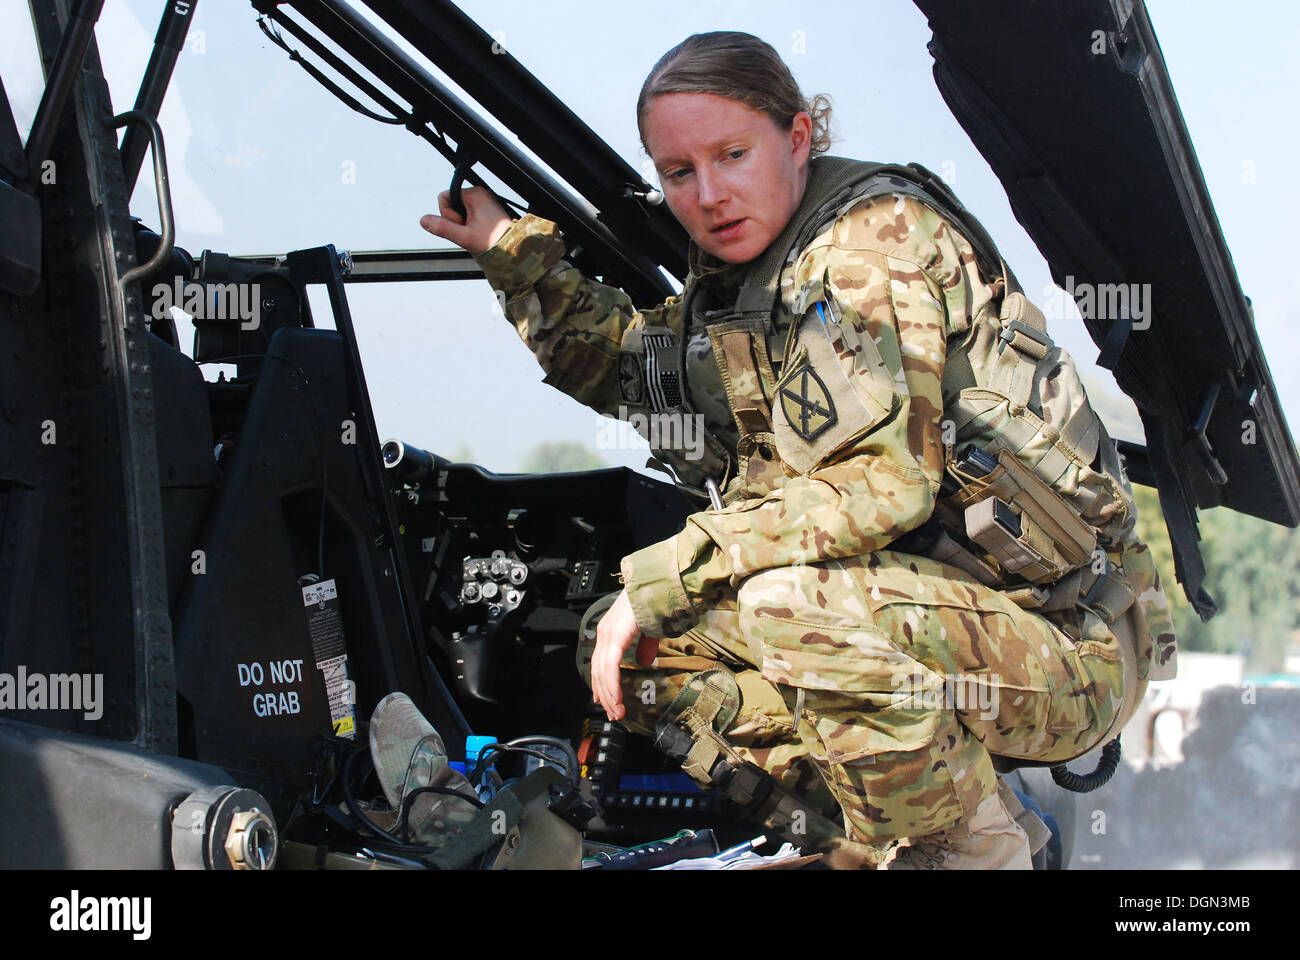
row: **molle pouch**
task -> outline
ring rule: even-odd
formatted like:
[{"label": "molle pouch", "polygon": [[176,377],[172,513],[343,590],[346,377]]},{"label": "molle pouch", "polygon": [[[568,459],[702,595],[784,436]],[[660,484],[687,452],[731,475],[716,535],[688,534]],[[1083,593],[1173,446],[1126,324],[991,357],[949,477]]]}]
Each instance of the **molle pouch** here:
[{"label": "molle pouch", "polygon": [[1049,538],[1028,516],[1016,513],[1008,503],[996,497],[991,497],[967,507],[965,514],[967,535],[995,558],[1003,569],[1017,574],[1034,583],[1040,583],[1059,579],[1063,571],[1062,563]]},{"label": "molle pouch", "polygon": [[741,433],[765,433],[771,431],[771,414],[765,388],[776,380],[768,354],[764,322],[755,320],[741,319],[710,325],[707,330],[734,418]]},{"label": "molle pouch", "polygon": [[709,325],[707,330],[727,400],[738,430],[737,451],[737,475],[742,479],[745,496],[761,496],[783,485],[788,476],[778,455],[768,397],[776,379],[769,356],[765,322],[758,319],[738,319]]},{"label": "molle pouch", "polygon": [[945,416],[955,429],[956,445],[971,443],[992,451],[1009,449],[1021,463],[1069,505],[1070,512],[1094,528],[1110,543],[1118,543],[1132,522],[1132,496],[1123,489],[1121,468],[1115,446],[1090,405],[1072,356],[1051,342],[1045,331],[1042,313],[1019,292],[1006,294],[998,316],[979,315],[970,339],[948,359],[951,372],[945,371]]},{"label": "molle pouch", "polygon": [[[964,516],[967,536],[992,556],[1005,571],[1016,574],[1035,584],[1052,583],[1091,560],[1097,541],[1096,530],[1078,517],[1056,491],[1016,458],[1008,449],[999,452],[996,466],[980,477],[957,465],[953,470],[963,486],[957,497],[964,507]],[[986,452],[982,451],[986,465],[992,460]],[[980,458],[963,458],[967,463]]]},{"label": "molle pouch", "polygon": [[996,570],[972,551],[965,548],[955,540],[946,531],[942,531],[927,555],[932,559],[960,569],[968,575],[987,586],[997,586],[1000,582],[1001,578]]}]

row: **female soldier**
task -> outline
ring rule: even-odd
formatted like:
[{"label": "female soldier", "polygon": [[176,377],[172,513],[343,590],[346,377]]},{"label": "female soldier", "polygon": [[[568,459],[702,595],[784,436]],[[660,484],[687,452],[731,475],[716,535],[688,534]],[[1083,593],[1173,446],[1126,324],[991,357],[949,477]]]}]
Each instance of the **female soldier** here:
[{"label": "female soldier", "polygon": [[[1028,842],[999,795],[990,753],[1049,760],[1074,757],[1107,736],[1138,682],[1110,630],[1095,616],[1077,645],[1060,628],[952,567],[885,548],[932,516],[945,467],[943,376],[949,348],[973,337],[977,318],[996,318],[1006,280],[982,274],[969,241],[913,190],[850,197],[791,248],[791,226],[807,225],[810,204],[847,162],[825,157],[829,108],[823,97],[806,102],[779,54],[755,36],[725,32],[692,36],[666,54],[651,71],[638,98],[638,127],[670,209],[690,234],[690,274],[684,295],[638,314],[621,291],[588,280],[569,264],[555,225],[530,214],[513,223],[485,190],[466,190],[464,221],[439,197],[441,216],[423,216],[422,227],[471,251],[553,384],[603,414],[701,415],[711,438],[709,463],[692,465],[669,450],[660,454],[697,482],[721,462],[726,506],[693,514],[680,534],[623,560],[623,590],[586,635],[593,696],[613,718],[644,734],[701,698],[700,676],[725,676],[704,718],[735,752],[802,796],[838,803],[850,839],[875,846],[910,837],[892,853],[891,866],[1030,867]],[[753,263],[775,256],[785,261],[769,301],[739,289]],[[705,776],[716,753],[693,765]]]}]

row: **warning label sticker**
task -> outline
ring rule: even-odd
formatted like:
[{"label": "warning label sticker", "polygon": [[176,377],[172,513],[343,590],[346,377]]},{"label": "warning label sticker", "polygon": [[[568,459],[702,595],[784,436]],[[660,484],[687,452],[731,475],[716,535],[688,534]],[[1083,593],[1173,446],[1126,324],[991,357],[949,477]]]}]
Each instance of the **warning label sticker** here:
[{"label": "warning label sticker", "polygon": [[334,579],[307,585],[302,588],[305,606],[310,606],[328,600],[333,600],[337,598],[337,593]]},{"label": "warning label sticker", "polygon": [[353,706],[352,686],[348,679],[347,664],[347,656],[343,655],[332,659],[317,662],[317,668],[322,671],[335,735],[352,737],[355,729]]},{"label": "warning label sticker", "polygon": [[334,734],[341,737],[354,738],[356,729],[354,706],[355,698],[353,685],[348,678],[346,646],[343,631],[343,624],[334,580],[328,580],[302,587],[316,668],[322,671]]}]

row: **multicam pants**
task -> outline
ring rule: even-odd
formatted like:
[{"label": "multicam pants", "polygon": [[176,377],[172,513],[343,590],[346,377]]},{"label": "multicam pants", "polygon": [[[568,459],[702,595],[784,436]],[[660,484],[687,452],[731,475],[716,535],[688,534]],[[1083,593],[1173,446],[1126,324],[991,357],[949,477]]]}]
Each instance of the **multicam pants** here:
[{"label": "multicam pants", "polygon": [[[934,560],[881,550],[858,558],[763,571],[743,580],[735,598],[707,612],[695,630],[661,641],[654,665],[641,669],[631,648],[623,661],[624,726],[646,735],[693,674],[724,664],[734,672],[743,697],[740,712],[724,734],[740,753],[829,814],[842,809],[850,839],[871,843],[932,833],[968,815],[997,788],[990,753],[1033,760],[1065,760],[1085,752],[1105,736],[1121,710],[1125,667],[1116,636],[1099,618],[1086,613],[1077,642],[1045,618],[1017,606],[1003,595]],[[579,643],[579,668],[588,684],[597,617],[589,617]]]}]

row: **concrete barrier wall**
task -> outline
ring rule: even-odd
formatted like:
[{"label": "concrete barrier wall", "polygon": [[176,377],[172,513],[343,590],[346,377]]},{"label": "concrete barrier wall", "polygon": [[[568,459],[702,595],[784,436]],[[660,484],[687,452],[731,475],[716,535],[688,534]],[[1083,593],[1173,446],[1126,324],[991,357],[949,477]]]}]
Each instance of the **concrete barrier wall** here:
[{"label": "concrete barrier wall", "polygon": [[[1122,736],[1126,760],[1104,788],[1078,797],[1071,869],[1103,869],[1300,868],[1300,687],[1257,687],[1238,673],[1231,684],[1199,688],[1199,696],[1173,695],[1154,688]],[[1095,753],[1069,765],[1082,773],[1096,767]]]}]

